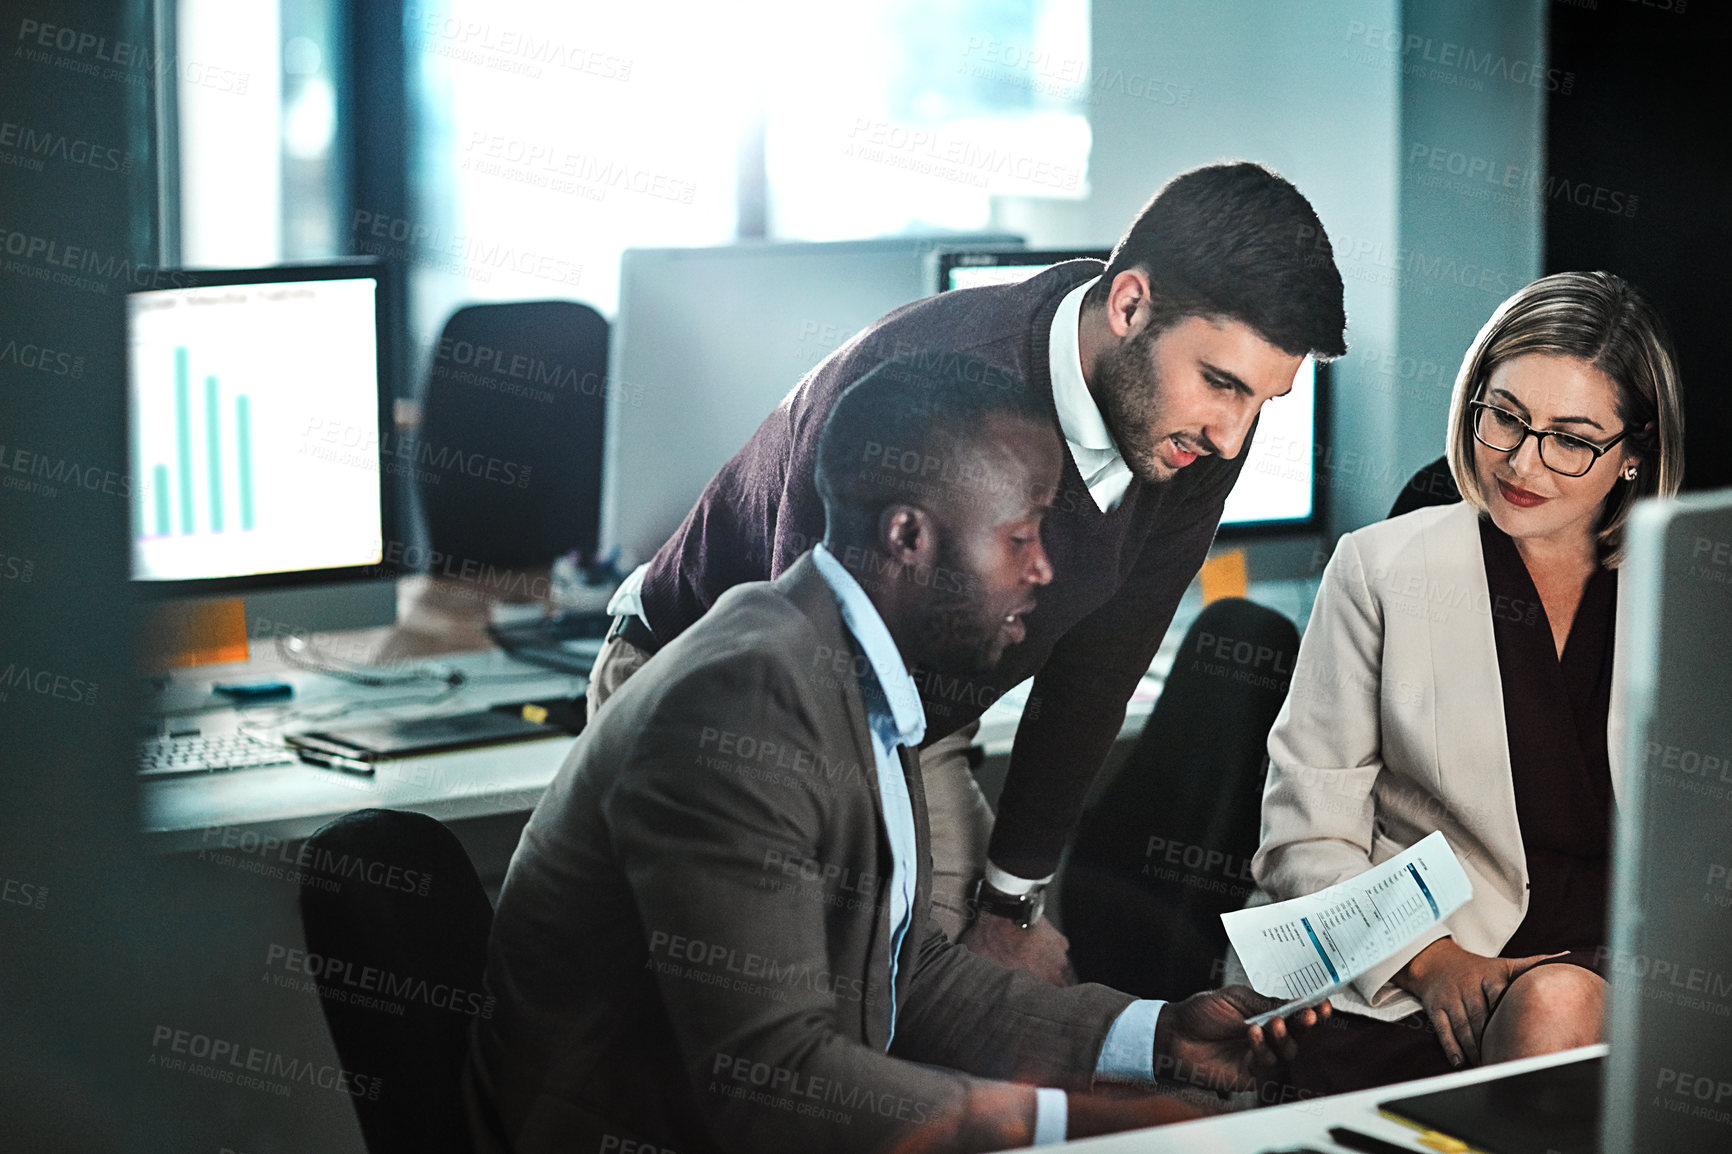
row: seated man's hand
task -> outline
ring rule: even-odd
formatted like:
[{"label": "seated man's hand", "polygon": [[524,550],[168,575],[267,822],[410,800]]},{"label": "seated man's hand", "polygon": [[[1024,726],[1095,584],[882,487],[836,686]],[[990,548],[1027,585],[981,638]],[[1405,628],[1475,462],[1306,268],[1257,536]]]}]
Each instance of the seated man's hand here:
[{"label": "seated man's hand", "polygon": [[1256,1089],[1258,1073],[1295,1058],[1299,1051],[1298,1036],[1331,1014],[1330,1003],[1272,1020],[1265,1026],[1247,1026],[1245,1019],[1277,1008],[1282,1002],[1258,994],[1246,986],[1232,986],[1204,992],[1161,1008],[1155,1035],[1154,1074],[1219,1091]]},{"label": "seated man's hand", "polygon": [[1044,917],[1025,930],[1009,919],[981,911],[964,930],[959,942],[975,953],[1006,966],[1025,970],[1055,986],[1076,985],[1077,978],[1068,958],[1069,940]]},{"label": "seated man's hand", "polygon": [[1479,1044],[1487,1021],[1508,985],[1533,966],[1558,954],[1538,955],[1516,959],[1486,957],[1466,950],[1447,937],[1432,943],[1392,977],[1395,984],[1419,998],[1452,1067],[1480,1062]]}]

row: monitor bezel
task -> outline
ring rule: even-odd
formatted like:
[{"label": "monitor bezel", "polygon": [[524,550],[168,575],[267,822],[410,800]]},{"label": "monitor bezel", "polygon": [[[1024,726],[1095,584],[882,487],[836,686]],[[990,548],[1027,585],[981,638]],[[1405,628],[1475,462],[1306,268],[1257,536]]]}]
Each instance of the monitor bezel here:
[{"label": "monitor bezel", "polygon": [[[138,290],[128,296],[180,289],[250,284],[284,284],[308,281],[371,279],[375,284],[374,316],[379,444],[385,445],[394,429],[396,388],[389,335],[394,314],[394,268],[377,257],[346,257],[325,261],[311,261],[250,268],[184,268],[160,270],[152,282],[160,287]],[[379,476],[381,559],[376,563],[307,570],[287,570],[219,577],[187,579],[155,579],[129,576],[130,587],[143,598],[167,600],[384,579],[387,572],[385,551],[396,537],[398,507],[381,452]],[[127,457],[128,477],[136,476],[131,430],[131,374],[129,321],[126,395],[128,436]]]},{"label": "monitor bezel", "polygon": [[951,288],[949,282],[951,269],[960,268],[1036,264],[1051,265],[1078,259],[1095,259],[1104,263],[1110,255],[1110,250],[1097,248],[1080,249],[1020,250],[1013,249],[941,251],[938,255],[937,270],[937,291],[963,291]]},{"label": "monitor bezel", "polygon": [[[1331,398],[1330,363],[1314,360],[1313,446],[1311,509],[1307,517],[1218,523],[1217,539],[1262,539],[1287,536],[1298,536],[1321,531],[1326,522],[1327,485],[1322,483],[1317,462],[1328,436]],[[1009,265],[1051,265],[1075,259],[1093,259],[1105,262],[1110,258],[1110,249],[1076,249],[943,251],[939,253],[937,265],[937,288],[939,292],[964,290],[951,288],[951,269],[981,267],[988,268]]]},{"label": "monitor bezel", "polygon": [[1319,460],[1326,459],[1325,451],[1329,428],[1331,393],[1331,363],[1313,359],[1313,452],[1310,515],[1304,518],[1277,519],[1260,521],[1220,522],[1217,531],[1217,539],[1258,539],[1321,532],[1326,522],[1326,508],[1329,486],[1322,482]]}]

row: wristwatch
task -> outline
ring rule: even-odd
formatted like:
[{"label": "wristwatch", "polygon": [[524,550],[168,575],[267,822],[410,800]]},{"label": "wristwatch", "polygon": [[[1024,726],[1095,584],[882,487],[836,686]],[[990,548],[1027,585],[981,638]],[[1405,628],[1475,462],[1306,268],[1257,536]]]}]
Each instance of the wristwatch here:
[{"label": "wristwatch", "polygon": [[1045,904],[1045,886],[1039,886],[1027,893],[1017,896],[1004,893],[990,885],[983,876],[975,884],[971,897],[972,906],[977,911],[1008,919],[1024,930],[1030,929],[1043,915]]}]

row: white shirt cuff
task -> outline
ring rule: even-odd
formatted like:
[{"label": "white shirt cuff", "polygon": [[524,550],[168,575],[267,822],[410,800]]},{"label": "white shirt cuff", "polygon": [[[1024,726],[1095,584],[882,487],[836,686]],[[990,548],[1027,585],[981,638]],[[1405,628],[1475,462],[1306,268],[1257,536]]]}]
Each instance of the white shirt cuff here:
[{"label": "white shirt cuff", "polygon": [[605,612],[610,617],[638,617],[647,628],[651,628],[643,611],[641,589],[648,567],[647,561],[635,569],[625,578],[609,600]]},{"label": "white shirt cuff", "polygon": [[1050,874],[1040,879],[1025,879],[1009,873],[988,862],[985,867],[985,877],[988,885],[1000,892],[1013,897],[1018,897],[1031,892],[1050,883],[1055,875]]},{"label": "white shirt cuff", "polygon": [[1036,1112],[1033,1138],[1030,1145],[1036,1147],[1057,1144],[1065,1141],[1068,1122],[1068,1100],[1064,1091],[1051,1088],[1036,1088]]},{"label": "white shirt cuff", "polygon": [[1111,1080],[1153,1082],[1155,1077],[1153,1048],[1158,1015],[1166,1003],[1161,1000],[1144,999],[1133,1002],[1117,1017],[1110,1028],[1097,1061],[1096,1076]]}]

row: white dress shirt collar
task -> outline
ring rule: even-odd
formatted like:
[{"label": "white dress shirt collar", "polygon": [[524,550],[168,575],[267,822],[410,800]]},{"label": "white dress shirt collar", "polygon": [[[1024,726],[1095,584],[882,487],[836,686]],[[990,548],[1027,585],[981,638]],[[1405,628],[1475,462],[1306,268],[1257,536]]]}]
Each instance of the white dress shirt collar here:
[{"label": "white dress shirt collar", "polygon": [[1087,386],[1081,363],[1079,329],[1083,298],[1099,277],[1077,286],[1061,300],[1053,320],[1049,340],[1049,373],[1056,412],[1067,447],[1096,505],[1103,512],[1111,512],[1122,500],[1133,477]]}]

